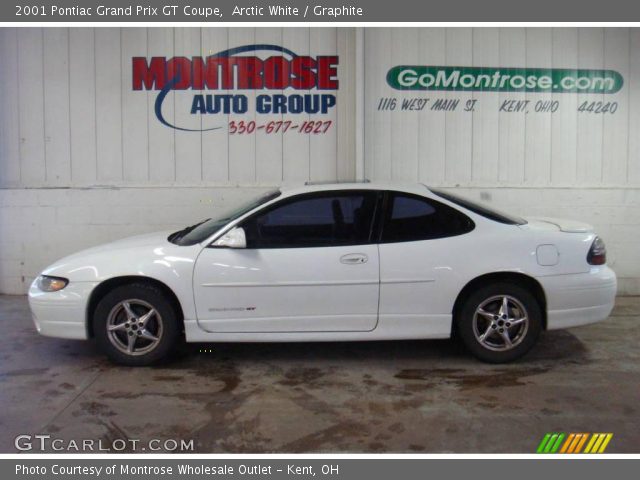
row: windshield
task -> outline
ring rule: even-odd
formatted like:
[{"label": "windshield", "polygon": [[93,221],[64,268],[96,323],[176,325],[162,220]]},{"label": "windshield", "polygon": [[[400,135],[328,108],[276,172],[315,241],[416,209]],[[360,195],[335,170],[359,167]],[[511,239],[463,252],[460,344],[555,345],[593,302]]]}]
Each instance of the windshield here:
[{"label": "windshield", "polygon": [[187,246],[202,242],[229,223],[256,208],[278,197],[280,193],[279,189],[270,192],[234,208],[224,211],[214,218],[207,219],[203,221],[171,234],[167,239],[172,243],[183,246]]},{"label": "windshield", "polygon": [[491,220],[506,224],[517,225],[523,225],[527,223],[525,219],[489,208],[486,206],[444,191],[436,188],[430,188],[430,191],[443,198],[455,204]]}]

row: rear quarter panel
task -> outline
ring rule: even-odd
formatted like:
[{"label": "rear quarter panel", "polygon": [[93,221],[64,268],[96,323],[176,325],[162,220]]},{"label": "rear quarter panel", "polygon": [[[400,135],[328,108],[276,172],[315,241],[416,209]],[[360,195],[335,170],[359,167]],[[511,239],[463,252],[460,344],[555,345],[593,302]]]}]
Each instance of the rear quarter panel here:
[{"label": "rear quarter panel", "polygon": [[[392,256],[386,255],[381,246],[381,262],[387,265],[402,264],[402,257],[412,258],[414,268],[421,273],[421,277],[434,280],[425,284],[425,302],[429,312],[435,314],[451,313],[456,299],[463,288],[474,279],[487,274],[499,272],[516,272],[535,278],[570,275],[590,272],[590,266],[586,261],[587,252],[595,235],[591,233],[568,233],[556,231],[533,231],[523,226],[501,224],[480,218],[474,218],[477,227],[470,233],[454,237],[403,244],[403,249],[389,250]],[[536,252],[539,245],[555,245],[559,253],[557,265],[543,266],[538,263]]]}]

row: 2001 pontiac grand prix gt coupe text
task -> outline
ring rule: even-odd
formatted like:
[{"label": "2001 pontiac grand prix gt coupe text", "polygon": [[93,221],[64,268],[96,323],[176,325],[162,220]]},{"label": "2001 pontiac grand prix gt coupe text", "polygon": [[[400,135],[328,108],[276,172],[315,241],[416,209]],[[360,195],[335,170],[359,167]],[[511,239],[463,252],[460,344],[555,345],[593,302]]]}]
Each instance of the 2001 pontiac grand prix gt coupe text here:
[{"label": "2001 pontiac grand prix gt coupe text", "polygon": [[138,236],[94,248],[66,257],[44,270],[29,289],[29,301],[38,332],[49,336],[79,339],[93,338],[112,360],[129,365],[148,365],[166,356],[183,335],[190,342],[331,341],[448,338],[455,331],[475,357],[488,362],[511,362],[531,349],[543,329],[560,329],[604,320],[614,307],[616,276],[606,265],[605,246],[588,225],[559,219],[521,219],[500,213],[446,192],[419,185],[403,187],[356,183],[337,185],[316,185],[273,191],[230,212],[178,231]]}]

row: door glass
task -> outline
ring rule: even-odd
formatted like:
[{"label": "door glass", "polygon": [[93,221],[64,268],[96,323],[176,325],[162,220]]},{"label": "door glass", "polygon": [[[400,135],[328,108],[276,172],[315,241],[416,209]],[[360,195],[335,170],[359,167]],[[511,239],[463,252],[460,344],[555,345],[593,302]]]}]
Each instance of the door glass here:
[{"label": "door glass", "polygon": [[377,195],[372,191],[360,191],[356,192],[327,192],[307,194],[284,200],[265,212],[260,212],[241,224],[245,230],[248,248],[283,248],[318,247],[365,244],[370,242],[372,225]]}]

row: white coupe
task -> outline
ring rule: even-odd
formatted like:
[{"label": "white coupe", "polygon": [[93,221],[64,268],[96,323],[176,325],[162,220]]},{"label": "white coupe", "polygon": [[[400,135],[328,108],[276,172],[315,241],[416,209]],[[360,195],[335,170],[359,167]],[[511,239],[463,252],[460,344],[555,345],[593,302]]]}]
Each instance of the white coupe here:
[{"label": "white coupe", "polygon": [[258,342],[349,341],[450,338],[454,332],[477,358],[489,362],[507,362],[520,357],[533,347],[541,331],[584,325],[606,319],[614,306],[616,275],[606,264],[605,245],[587,224],[551,218],[522,219],[499,212],[444,191],[420,185],[403,186],[362,183],[317,185],[275,190],[222,215],[178,231],[138,236],[92,248],[64,258],[44,270],[29,288],[29,301],[36,327],[42,335],[75,339],[93,339],[113,361],[130,365],[149,365],[167,356],[182,337],[188,342]]}]

